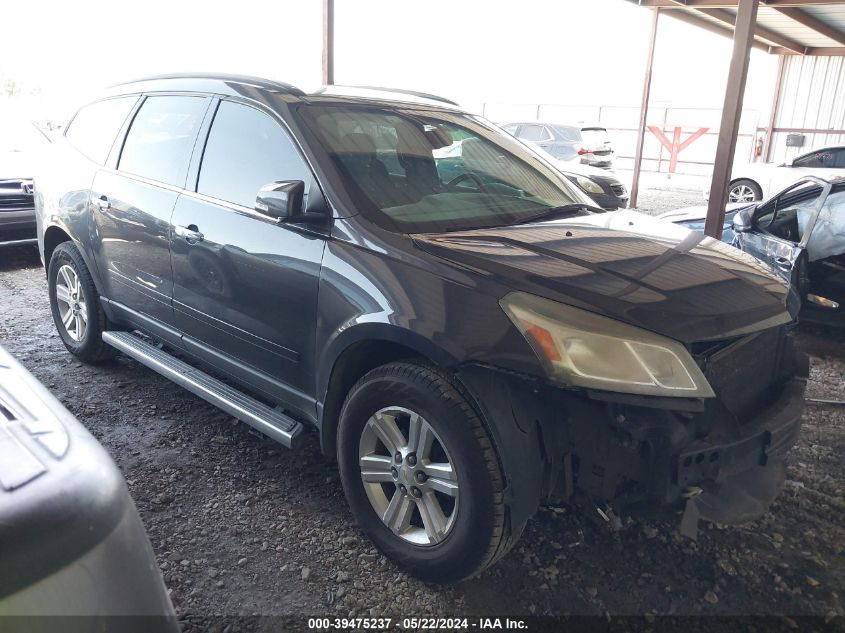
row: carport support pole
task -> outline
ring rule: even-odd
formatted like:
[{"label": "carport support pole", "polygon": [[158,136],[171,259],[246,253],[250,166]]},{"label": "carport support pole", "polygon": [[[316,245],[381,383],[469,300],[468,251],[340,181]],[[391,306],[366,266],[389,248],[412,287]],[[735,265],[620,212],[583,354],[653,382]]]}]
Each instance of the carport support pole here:
[{"label": "carport support pole", "polygon": [[746,82],[757,16],[758,0],[739,0],[733,40],[733,49],[727,81],[709,197],[707,215],[705,225],[705,234],[716,239],[721,238],[730,179],[743,103]]},{"label": "carport support pole", "polygon": [[777,77],[766,135],[765,146],[763,157],[764,162],[770,162],[773,145],[773,139],[774,129],[780,104],[780,100],[785,70],[785,56],[780,54],[778,64]]},{"label": "carport support pole", "polygon": [[322,84],[327,85],[334,84],[334,0],[323,0],[323,13],[322,32],[323,36],[322,59]]},{"label": "carport support pole", "polygon": [[654,54],[659,16],[659,8],[653,8],[651,32],[643,90],[638,131],[635,154],[633,176],[629,202],[629,207],[636,208],[639,190],[639,183],[646,127],[652,75]]}]

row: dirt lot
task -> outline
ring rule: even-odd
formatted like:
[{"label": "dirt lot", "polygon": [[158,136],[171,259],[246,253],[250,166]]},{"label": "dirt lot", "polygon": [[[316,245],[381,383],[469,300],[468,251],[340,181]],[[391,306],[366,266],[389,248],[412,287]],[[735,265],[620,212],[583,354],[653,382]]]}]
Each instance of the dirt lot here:
[{"label": "dirt lot", "polygon": [[[428,586],[401,573],[378,554],[356,528],[346,506],[335,468],[321,457],[314,435],[303,451],[293,453],[249,432],[248,428],[125,357],[98,368],[81,365],[67,354],[50,320],[44,275],[34,249],[0,250],[0,339],[105,445],[123,471],[150,536],[180,619],[187,630],[205,629],[209,624],[222,631],[236,615],[370,615],[713,614],[845,615],[845,407],[811,404],[807,407],[801,440],[791,454],[787,487],[765,518],[741,528],[704,529],[697,543],[679,537],[676,516],[635,526],[615,535],[567,508],[547,508],[531,521],[518,547],[494,568],[478,578],[453,587]],[[805,329],[801,342],[813,356],[809,398],[845,399],[845,334]],[[670,205],[697,204],[701,197],[676,194]],[[659,205],[649,197],[643,205],[655,210]]]}]

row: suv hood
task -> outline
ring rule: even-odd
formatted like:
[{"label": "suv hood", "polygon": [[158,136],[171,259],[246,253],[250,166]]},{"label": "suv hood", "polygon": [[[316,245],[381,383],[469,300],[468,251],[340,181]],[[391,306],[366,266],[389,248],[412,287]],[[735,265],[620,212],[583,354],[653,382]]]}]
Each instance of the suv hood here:
[{"label": "suv hood", "polygon": [[789,288],[760,261],[710,237],[661,220],[628,210],[555,221],[455,233],[415,235],[413,240],[420,249],[473,270],[513,290],[529,292],[641,327],[686,343],[732,337],[790,321],[794,316],[785,307]]}]

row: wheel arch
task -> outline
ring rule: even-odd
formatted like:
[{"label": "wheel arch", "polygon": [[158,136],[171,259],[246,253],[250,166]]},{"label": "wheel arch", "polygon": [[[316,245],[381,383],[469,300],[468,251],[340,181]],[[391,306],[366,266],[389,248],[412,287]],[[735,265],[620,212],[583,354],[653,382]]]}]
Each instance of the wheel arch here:
[{"label": "wheel arch", "polygon": [[95,266],[89,253],[78,240],[74,239],[69,231],[61,225],[54,224],[47,227],[44,232],[43,243],[43,253],[45,274],[49,274],[49,268],[50,260],[56,248],[61,244],[67,242],[71,242],[76,248],[83,260],[92,278],[95,287],[99,295],[103,297],[103,289],[99,279],[98,270]]},{"label": "wheel arch", "polygon": [[346,330],[330,345],[319,367],[327,369],[318,372],[318,393],[322,396],[318,403],[318,416],[322,451],[329,459],[336,459],[336,437],[340,411],[349,389],[366,373],[379,366],[399,360],[416,359],[427,361],[439,367],[454,366],[459,361],[453,355],[419,334],[394,325],[369,323],[355,326]]},{"label": "wheel arch", "polygon": [[73,241],[68,232],[58,226],[54,225],[49,227],[44,231],[43,246],[43,252],[45,267],[45,273],[48,272],[49,265],[54,251],[59,244],[69,241]]}]

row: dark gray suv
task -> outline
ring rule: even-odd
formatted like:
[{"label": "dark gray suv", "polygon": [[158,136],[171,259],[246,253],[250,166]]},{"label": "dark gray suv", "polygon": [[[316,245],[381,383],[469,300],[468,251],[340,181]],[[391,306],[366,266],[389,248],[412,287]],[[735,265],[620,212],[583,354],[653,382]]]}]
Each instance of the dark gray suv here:
[{"label": "dark gray suv", "polygon": [[287,84],[247,77],[171,75],[116,86],[80,110],[36,182],[40,245],[47,271],[51,306],[59,334],[70,352],[85,362],[101,362],[120,350],[293,449],[305,441],[305,427],[316,429],[326,456],[337,459],[345,495],[362,529],[392,559],[425,579],[450,582],[477,573],[507,553],[541,502],[580,498],[609,514],[686,503],[685,531],[694,530],[699,517],[724,523],[751,519],[766,509],[783,482],[784,455],[798,434],[807,365],[792,343],[790,296],[786,284],[755,259],[699,234],[631,212],[594,213],[589,200],[550,164],[497,127],[436,98],[380,91],[327,89],[308,94]]}]

